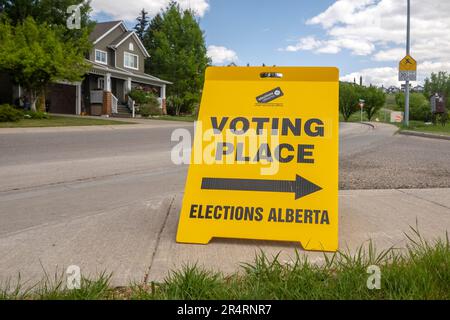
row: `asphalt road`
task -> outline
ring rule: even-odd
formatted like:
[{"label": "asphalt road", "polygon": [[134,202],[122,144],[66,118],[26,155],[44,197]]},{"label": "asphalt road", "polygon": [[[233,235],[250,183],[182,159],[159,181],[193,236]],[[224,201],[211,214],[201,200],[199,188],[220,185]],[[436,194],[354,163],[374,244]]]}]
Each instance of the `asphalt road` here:
[{"label": "asphalt road", "polygon": [[[172,229],[176,227],[176,213],[169,215],[179,205],[179,196],[183,191],[187,166],[175,166],[170,159],[170,151],[175,142],[170,141],[172,130],[182,127],[192,132],[192,123],[149,122],[149,127],[127,129],[124,125],[116,129],[52,129],[21,133],[0,133],[0,275],[0,281],[20,270],[28,270],[30,278],[42,276],[41,263],[52,270],[45,270],[51,274],[55,267],[73,263],[91,269],[106,267],[120,275],[116,282],[122,284],[138,275],[148,275],[149,261],[158,261],[157,249],[160,245],[162,232],[169,222]],[[376,129],[360,124],[342,124],[340,144],[340,182],[343,189],[438,187],[450,187],[450,141],[394,135],[395,127],[380,124]],[[449,210],[446,203],[438,210]],[[168,234],[168,239],[173,242],[173,234]],[[429,197],[435,197],[431,191]]]}]

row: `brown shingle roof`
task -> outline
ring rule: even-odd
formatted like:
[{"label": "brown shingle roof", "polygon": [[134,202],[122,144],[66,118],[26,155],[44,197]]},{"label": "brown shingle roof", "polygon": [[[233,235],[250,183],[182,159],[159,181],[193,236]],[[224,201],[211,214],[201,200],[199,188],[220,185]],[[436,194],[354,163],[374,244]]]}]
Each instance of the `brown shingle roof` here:
[{"label": "brown shingle roof", "polygon": [[124,33],[116,39],[109,45],[112,46],[114,47],[117,46],[120,42],[134,32],[132,31],[128,31]]},{"label": "brown shingle roof", "polygon": [[89,40],[91,41],[95,41],[112,28],[121,22],[122,21],[111,21],[107,22],[97,23],[93,31],[89,36]]}]

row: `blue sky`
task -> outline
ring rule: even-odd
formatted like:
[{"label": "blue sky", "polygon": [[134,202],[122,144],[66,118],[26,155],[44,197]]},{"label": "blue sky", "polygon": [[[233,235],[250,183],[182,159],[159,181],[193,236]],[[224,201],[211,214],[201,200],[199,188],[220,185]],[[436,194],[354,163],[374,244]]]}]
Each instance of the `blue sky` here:
[{"label": "blue sky", "polygon": [[[362,75],[366,84],[371,83],[378,85],[399,85],[397,78],[397,63],[405,55],[406,0],[277,0],[179,0],[181,7],[189,7],[197,11],[201,28],[204,30],[209,53],[216,65],[226,65],[233,61],[239,65],[257,65],[302,66],[337,66],[340,70],[342,79],[351,81]],[[447,15],[450,10],[450,0],[412,0],[412,52],[419,64],[419,80],[438,70],[450,70],[450,20]],[[115,19],[125,20],[130,27],[134,26],[134,18],[143,6],[149,11],[151,16],[166,6],[169,0],[93,0],[94,17],[100,21]]]}]

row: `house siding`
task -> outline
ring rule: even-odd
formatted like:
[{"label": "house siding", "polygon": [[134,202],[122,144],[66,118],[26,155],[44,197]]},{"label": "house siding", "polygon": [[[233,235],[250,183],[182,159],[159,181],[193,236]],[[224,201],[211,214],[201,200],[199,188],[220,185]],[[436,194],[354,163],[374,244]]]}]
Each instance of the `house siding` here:
[{"label": "house siding", "polygon": [[[123,68],[127,70],[140,72],[143,73],[145,72],[145,57],[140,48],[137,41],[135,40],[134,36],[131,36],[126,40],[118,47],[116,51],[117,57],[117,67]],[[125,52],[129,52],[138,56],[139,57],[138,68],[140,69],[136,70],[127,68],[124,65],[124,54]],[[133,42],[134,49],[133,51],[129,50],[129,44]]]},{"label": "house siding", "polygon": [[115,65],[115,57],[114,50],[107,48],[110,44],[124,33],[123,29],[119,26],[104,38],[94,45],[94,47],[91,51],[89,56],[89,60],[95,62],[95,51],[96,49],[108,52],[108,65],[114,67]]}]

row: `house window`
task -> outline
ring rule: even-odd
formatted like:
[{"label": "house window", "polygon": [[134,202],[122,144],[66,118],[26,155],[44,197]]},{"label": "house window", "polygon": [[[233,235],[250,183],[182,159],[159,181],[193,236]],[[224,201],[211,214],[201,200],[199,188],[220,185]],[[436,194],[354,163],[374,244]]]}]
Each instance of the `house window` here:
[{"label": "house window", "polygon": [[125,52],[124,55],[124,66],[131,69],[138,70],[138,56],[134,54],[128,53],[130,52]]},{"label": "house window", "polygon": [[101,50],[97,50],[96,48],[95,53],[95,62],[97,62],[103,64],[107,64],[107,52]]},{"label": "house window", "polygon": [[129,49],[130,51],[134,51],[134,47],[133,43],[130,42],[129,45]]},{"label": "house window", "polygon": [[104,78],[98,78],[98,88],[102,90],[103,90],[105,86],[105,82]]}]

